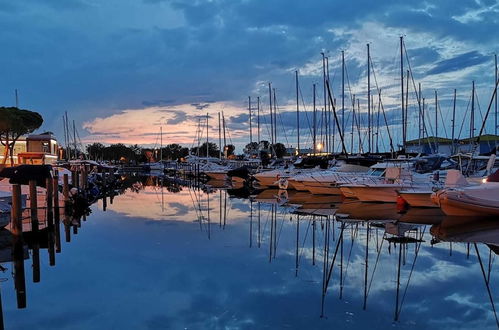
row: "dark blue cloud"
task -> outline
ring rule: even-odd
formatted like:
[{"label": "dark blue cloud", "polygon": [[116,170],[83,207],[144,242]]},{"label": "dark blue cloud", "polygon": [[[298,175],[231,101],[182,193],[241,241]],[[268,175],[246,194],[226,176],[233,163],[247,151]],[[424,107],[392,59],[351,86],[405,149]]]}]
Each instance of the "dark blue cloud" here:
[{"label": "dark blue cloud", "polygon": [[448,72],[456,71],[472,66],[484,63],[490,59],[486,56],[476,51],[472,51],[467,53],[459,55],[453,58],[437,62],[433,68],[427,72],[428,75],[437,74]]},{"label": "dark blue cloud", "polygon": [[[239,101],[257,89],[264,96],[265,90],[255,83],[271,81],[280,91],[280,103],[293,98],[291,69],[319,60],[322,49],[331,50],[332,64],[337,65],[339,49],[345,49],[349,53],[350,34],[362,28],[365,22],[374,22],[391,31],[407,32],[407,47],[417,79],[424,79],[425,75],[454,71],[484,62],[499,40],[498,35],[489,32],[498,29],[495,10],[487,10],[488,2],[469,2],[457,5],[452,0],[440,0],[430,4],[413,1],[401,3],[394,0],[379,2],[364,0],[349,3],[321,0],[312,4],[301,1],[227,1],[147,0],[132,3],[74,0],[61,2],[53,0],[38,1],[26,0],[20,2],[0,4],[0,41],[2,45],[0,64],[3,73],[0,82],[0,102],[5,105],[14,104],[13,89],[19,88],[21,105],[41,112],[46,118],[46,129],[61,133],[60,117],[66,109],[77,122],[115,113],[123,109],[164,104],[161,100],[173,100],[177,104],[204,103],[208,101]],[[364,79],[365,59],[349,58],[349,75],[352,85]],[[376,67],[390,73],[397,69],[395,63],[388,63],[386,57],[395,56],[396,49],[387,49],[372,45],[383,57]],[[445,52],[458,42],[469,46],[466,53],[449,60],[449,54]],[[418,40],[422,36],[444,42],[440,47],[434,43],[411,48],[411,39]],[[313,82],[319,83],[321,77],[311,74],[301,83],[308,88]],[[338,71],[332,68],[334,93],[338,94]],[[345,34],[332,34],[331,29],[345,29]],[[457,87],[465,82],[461,80],[446,83]],[[465,78],[469,80],[491,75],[487,73]]]}]

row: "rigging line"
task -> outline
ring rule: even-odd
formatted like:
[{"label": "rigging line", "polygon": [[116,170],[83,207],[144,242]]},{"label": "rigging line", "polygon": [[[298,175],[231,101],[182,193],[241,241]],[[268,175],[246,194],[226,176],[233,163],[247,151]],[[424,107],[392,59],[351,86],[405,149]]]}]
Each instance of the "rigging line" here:
[{"label": "rigging line", "polygon": [[[282,219],[281,224],[278,235],[276,238],[275,247],[277,248],[281,235],[285,220],[285,216],[283,216]],[[276,215],[276,223],[277,221],[277,213]],[[282,212],[281,215],[284,215]],[[275,255],[274,253],[274,257],[275,259]]]},{"label": "rigging line", "polygon": [[[442,119],[442,125],[444,129],[445,137],[447,140],[449,137],[449,135],[447,133],[447,127],[446,129],[445,124],[444,117],[442,115],[442,108],[440,106],[440,102],[438,102],[438,109],[440,113],[440,119]],[[449,114],[448,111],[447,114]]]},{"label": "rigging line", "polygon": [[[305,244],[308,234],[311,222],[309,219],[304,239],[303,240],[301,250],[302,248],[302,250],[299,255],[299,259],[297,260],[301,260],[301,257],[304,253],[304,248]],[[299,221],[298,218],[297,221]]]},{"label": "rigging line", "polygon": [[358,231],[358,223],[355,229],[353,235],[351,238],[351,244],[348,257],[347,260],[347,264],[345,270],[344,279],[342,283],[342,285],[343,287],[346,281],[348,271],[351,258],[353,248],[355,241],[357,237]]},{"label": "rigging line", "polygon": [[496,311],[495,306],[490,289],[490,287],[487,281],[486,275],[481,258],[479,252],[479,251],[475,242],[474,245],[477,255],[481,269],[486,285],[487,290],[492,308],[494,313],[494,315],[496,322],[496,324],[499,328],[499,319],[498,319]]},{"label": "rigging line", "polygon": [[[271,131],[270,133],[269,126],[270,124],[268,123],[267,118],[265,114],[262,115],[262,113],[265,111],[263,106],[262,108],[261,106],[260,110],[261,114],[261,118],[263,118],[264,124],[265,127],[267,132],[268,136],[271,136]],[[261,99],[261,104],[263,104],[263,102]],[[267,140],[269,141],[273,140],[271,139]]]},{"label": "rigging line", "polygon": [[261,242],[264,242],[265,240],[265,231],[267,227],[268,221],[269,223],[269,218],[271,214],[271,212],[270,208],[266,210],[268,211],[267,213],[267,217],[264,223],[263,230],[262,228],[262,233]]},{"label": "rigging line", "polygon": [[343,234],[345,226],[343,222],[342,225],[339,239],[338,239],[337,243],[331,264],[329,269],[327,273],[327,276],[323,291],[323,294],[325,294],[329,285],[329,282],[331,278],[333,270],[333,268],[337,255],[338,250],[340,245],[343,240]]},{"label": "rigging line", "polygon": [[385,122],[386,128],[390,143],[391,151],[393,154],[395,151],[393,144],[393,140],[390,131],[384,108],[384,105],[381,96],[381,90],[379,87],[375,70],[375,65],[371,57],[370,56],[369,60],[370,60],[372,72],[374,80],[378,94],[379,101],[383,114]]},{"label": "rigging line", "polygon": [[398,311],[399,316],[401,311],[402,311],[402,307],[405,299],[409,284],[410,281],[413,273],[414,267],[415,269],[416,260],[418,256],[424,235],[427,227],[425,226],[421,234],[420,235],[420,241],[416,249],[414,258],[408,278],[400,304]]},{"label": "rigging line", "polygon": [[[283,133],[284,133],[286,144],[289,145],[289,143],[286,131],[284,128],[285,127],[283,122],[281,114],[279,110],[279,106],[277,102],[277,96],[274,101],[275,105],[275,110],[277,113],[277,115],[281,124],[281,128]],[[275,143],[278,143],[276,140]]]},{"label": "rigging line", "polygon": [[[473,147],[472,153],[473,155],[476,150],[477,146],[479,146],[480,140],[483,133],[485,129],[485,125],[488,117],[489,116],[492,105],[497,94],[497,91],[499,83],[499,78],[495,83],[495,87],[488,105],[487,111],[483,120],[482,119],[482,124],[480,130]],[[468,162],[468,168],[471,164],[471,162]]]},{"label": "rigging line", "polygon": [[[308,129],[311,137],[313,134],[312,129],[308,115],[308,111],[307,111],[303,96],[302,90],[301,89],[301,85],[299,85],[299,92],[302,103],[303,108],[305,113],[306,121],[307,119]],[[313,108],[312,112],[314,110]]]},{"label": "rigging line", "polygon": [[476,89],[475,90],[475,101],[476,101],[480,116],[480,117],[483,123],[483,113],[482,113],[479,101],[478,95]]},{"label": "rigging line", "polygon": [[461,136],[462,131],[464,126],[467,115],[469,111],[471,100],[472,97],[470,95],[468,102],[465,113],[464,114],[463,118],[459,132],[457,139],[459,140]]},{"label": "rigging line", "polygon": [[371,279],[369,285],[367,295],[369,295],[373,281],[375,273],[381,253],[384,241],[385,241],[386,236],[386,232],[385,232],[382,237],[381,242],[377,255],[374,267],[371,275]]},{"label": "rigging line", "polygon": [[[406,59],[410,73],[412,83],[414,92],[416,96],[418,103],[419,112],[419,116],[423,117],[424,115],[423,110],[421,106],[422,96],[417,91],[412,69],[407,50],[405,45],[405,41],[403,40],[402,42]],[[423,137],[426,132],[426,139],[429,146],[433,154],[433,146],[431,142],[432,142],[429,138],[428,129],[427,131],[426,125],[423,125]],[[427,123],[430,125],[431,127],[431,123]]]}]

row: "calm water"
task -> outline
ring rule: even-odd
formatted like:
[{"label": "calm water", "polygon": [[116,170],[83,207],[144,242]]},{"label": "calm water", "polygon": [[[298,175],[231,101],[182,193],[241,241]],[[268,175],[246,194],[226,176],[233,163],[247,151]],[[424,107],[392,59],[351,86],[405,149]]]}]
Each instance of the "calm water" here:
[{"label": "calm water", "polygon": [[[496,322],[491,302],[499,298],[497,264],[496,247],[480,242],[499,242],[499,222],[468,219],[445,219],[441,225],[430,225],[444,218],[434,210],[418,210],[400,214],[393,205],[345,203],[334,197],[313,197],[300,193],[284,195],[276,191],[267,191],[251,199],[232,198],[225,190],[214,190],[209,193],[184,187],[179,191],[146,185],[137,191],[129,189],[122,195],[116,196],[104,212],[102,200],[92,206],[92,212],[77,230],[77,235],[61,226],[61,252],[55,254],[55,266],[51,266],[46,242],[40,242],[40,283],[33,283],[33,251],[29,248],[29,258],[25,260],[26,308],[18,309],[14,278],[15,262],[5,262],[0,285],[5,328],[12,329],[252,329],[389,328],[495,329]],[[343,221],[333,219],[335,209]],[[400,220],[398,224],[381,220]]]}]

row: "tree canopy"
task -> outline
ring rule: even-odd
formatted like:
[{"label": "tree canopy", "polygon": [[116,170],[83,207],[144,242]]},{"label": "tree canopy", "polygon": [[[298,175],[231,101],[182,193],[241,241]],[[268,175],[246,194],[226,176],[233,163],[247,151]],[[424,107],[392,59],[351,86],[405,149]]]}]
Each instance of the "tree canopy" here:
[{"label": "tree canopy", "polygon": [[0,107],[0,141],[5,147],[3,163],[5,164],[10,153],[11,164],[13,164],[13,151],[15,144],[19,138],[23,135],[32,133],[42,125],[43,119],[41,115],[36,112],[15,107]]}]

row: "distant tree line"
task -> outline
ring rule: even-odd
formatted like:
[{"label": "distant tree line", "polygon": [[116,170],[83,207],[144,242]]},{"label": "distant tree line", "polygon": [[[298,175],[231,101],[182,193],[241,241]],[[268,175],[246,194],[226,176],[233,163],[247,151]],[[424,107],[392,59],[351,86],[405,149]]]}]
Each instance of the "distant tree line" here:
[{"label": "distant tree line", "polygon": [[[216,143],[208,142],[208,149],[206,142],[198,146],[187,148],[175,143],[166,145],[161,150],[142,147],[136,144],[128,146],[122,143],[112,144],[107,146],[98,142],[87,145],[86,152],[89,158],[93,160],[132,162],[147,162],[160,160],[161,156],[163,160],[178,160],[187,156],[190,154],[201,157],[206,157],[208,152],[208,157],[219,157],[220,153],[220,149]],[[245,145],[244,152],[248,154],[257,154],[262,158],[269,158],[269,155],[281,158],[286,155],[286,147],[281,143],[276,143],[272,145],[267,141],[261,141],[259,144],[255,142]],[[231,158],[235,157],[235,146],[229,143],[221,152],[223,157]]]}]

